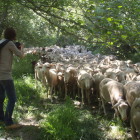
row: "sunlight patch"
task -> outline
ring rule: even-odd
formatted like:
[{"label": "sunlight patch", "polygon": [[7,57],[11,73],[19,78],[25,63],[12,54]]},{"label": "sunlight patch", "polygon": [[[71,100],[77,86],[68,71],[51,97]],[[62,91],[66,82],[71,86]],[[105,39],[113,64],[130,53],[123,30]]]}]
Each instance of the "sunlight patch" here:
[{"label": "sunlight patch", "polygon": [[111,138],[124,139],[125,137],[124,133],[120,128],[119,126],[110,126],[111,128],[109,132],[108,131],[108,136],[106,137]]}]

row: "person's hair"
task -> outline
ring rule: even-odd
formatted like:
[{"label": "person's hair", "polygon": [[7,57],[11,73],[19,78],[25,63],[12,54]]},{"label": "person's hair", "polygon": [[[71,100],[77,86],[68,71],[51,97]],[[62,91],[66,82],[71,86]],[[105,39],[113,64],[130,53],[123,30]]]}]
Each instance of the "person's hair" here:
[{"label": "person's hair", "polygon": [[5,29],[4,33],[4,37],[5,39],[14,40],[16,39],[16,33],[15,29],[11,28],[13,27],[9,27]]}]

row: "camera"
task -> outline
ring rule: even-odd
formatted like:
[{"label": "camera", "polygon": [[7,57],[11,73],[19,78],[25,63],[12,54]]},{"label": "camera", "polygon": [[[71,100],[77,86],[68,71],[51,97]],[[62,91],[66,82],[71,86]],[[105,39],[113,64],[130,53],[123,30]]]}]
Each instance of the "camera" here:
[{"label": "camera", "polygon": [[19,42],[15,42],[16,47],[19,49],[21,49],[21,44]]}]

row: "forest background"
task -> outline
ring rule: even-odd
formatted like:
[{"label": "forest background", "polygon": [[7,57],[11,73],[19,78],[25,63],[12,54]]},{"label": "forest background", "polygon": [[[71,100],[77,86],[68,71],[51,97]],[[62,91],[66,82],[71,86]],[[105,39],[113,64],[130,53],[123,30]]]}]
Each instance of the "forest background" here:
[{"label": "forest background", "polygon": [[133,61],[137,61],[139,57],[140,41],[140,14],[139,16],[140,8],[140,0],[105,0],[107,1],[101,0],[0,0],[1,5],[0,14],[0,38],[2,38],[2,33],[6,27],[11,26],[16,29],[18,34],[17,39],[19,41],[24,41],[26,47],[44,47],[56,44],[61,47],[65,47],[67,45],[71,45],[75,44],[87,46],[93,53],[109,54],[113,54],[117,56],[121,59],[133,59]]}]

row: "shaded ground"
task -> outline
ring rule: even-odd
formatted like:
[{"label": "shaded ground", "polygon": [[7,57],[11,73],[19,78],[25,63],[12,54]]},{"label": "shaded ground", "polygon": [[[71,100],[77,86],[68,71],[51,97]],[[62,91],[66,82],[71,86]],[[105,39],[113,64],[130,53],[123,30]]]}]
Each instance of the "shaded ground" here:
[{"label": "shaded ground", "polygon": [[[23,126],[21,129],[13,130],[9,130],[5,131],[1,134],[0,135],[0,140],[41,140],[39,135],[43,128],[42,129],[39,125],[39,121],[34,117],[27,116],[26,119],[21,119],[19,123]],[[64,103],[64,100],[55,96],[54,99],[54,103],[52,104],[50,104],[50,99],[43,99],[39,102],[42,104],[42,108],[43,108],[49,111],[54,105],[59,105]],[[94,103],[96,104],[88,105],[84,105],[84,109],[89,110],[93,116],[99,112],[98,104]],[[107,111],[109,113],[108,118],[112,119],[113,117],[114,110],[109,108],[111,108],[110,104],[109,106],[108,104]],[[127,134],[126,135],[126,139],[124,140],[131,140],[130,127],[128,126]],[[114,129],[114,127],[110,128],[107,126],[105,126],[99,129],[104,132],[109,130],[110,129]],[[80,101],[73,100],[74,103],[76,108],[79,109],[80,109]],[[107,137],[103,140],[112,140],[114,139],[108,138]],[[102,116],[104,116],[103,110],[100,114]],[[123,124],[125,125],[130,125],[128,124]],[[100,121],[99,119],[98,121]],[[119,139],[119,137],[117,138]],[[102,120],[102,117],[101,118]],[[121,137],[120,139],[121,140]]]}]

